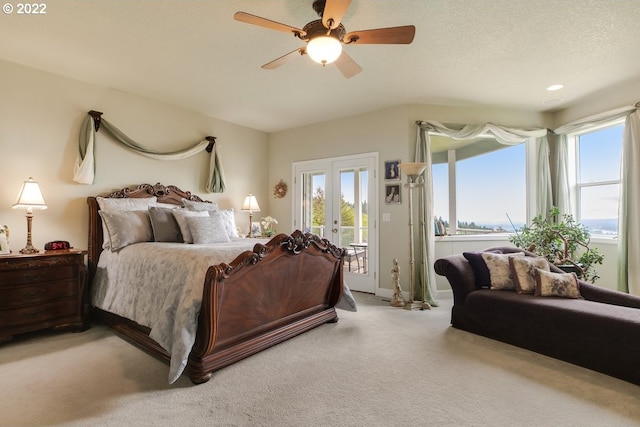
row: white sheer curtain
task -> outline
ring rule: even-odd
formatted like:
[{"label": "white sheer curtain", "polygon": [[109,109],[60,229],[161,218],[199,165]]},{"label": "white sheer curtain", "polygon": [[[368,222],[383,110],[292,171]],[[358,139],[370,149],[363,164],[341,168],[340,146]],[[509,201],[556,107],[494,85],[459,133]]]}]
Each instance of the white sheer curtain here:
[{"label": "white sheer curtain", "polygon": [[568,162],[569,162],[568,147],[568,143],[567,136],[561,134],[556,136],[556,165],[555,200],[555,205],[558,209],[561,217],[567,214],[573,214],[570,193],[570,186]]},{"label": "white sheer curtain", "polygon": [[[100,117],[99,123],[102,128],[118,142],[127,148],[141,155],[158,160],[178,160],[187,158],[206,150],[212,143],[209,167],[209,174],[205,186],[208,193],[223,192],[225,188],[224,174],[218,150],[219,143],[213,143],[215,138],[209,137],[186,149],[165,153],[147,149],[143,147],[106,120]],[[83,184],[93,184],[95,173],[95,157],[94,153],[96,128],[94,118],[90,113],[82,123],[79,136],[79,149],[74,168],[74,181]]]},{"label": "white sheer curtain", "polygon": [[[432,170],[430,133],[437,134],[460,140],[469,139],[488,134],[494,135],[497,141],[506,145],[516,145],[528,140],[535,140],[539,147],[538,156],[538,166],[539,170],[537,184],[538,188],[537,200],[549,200],[551,184],[549,172],[549,150],[546,136],[548,129],[521,129],[502,126],[489,123],[480,125],[467,124],[460,129],[451,128],[436,121],[417,121],[417,138],[415,156],[415,161],[428,163],[424,173],[423,200],[424,220],[426,224],[432,224],[434,215],[433,202]],[[425,243],[422,258],[427,262],[418,263],[416,275],[419,279],[420,286],[425,288],[426,300],[432,305],[437,306],[437,302],[432,299],[435,292],[435,273],[432,268],[435,256],[435,239],[433,227],[424,227],[424,234],[423,238]]]}]

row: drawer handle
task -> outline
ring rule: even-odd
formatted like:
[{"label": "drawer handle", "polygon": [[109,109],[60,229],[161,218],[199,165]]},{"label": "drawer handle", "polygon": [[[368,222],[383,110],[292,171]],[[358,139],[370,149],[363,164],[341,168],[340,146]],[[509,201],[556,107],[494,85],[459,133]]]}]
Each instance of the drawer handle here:
[{"label": "drawer handle", "polygon": [[42,315],[46,311],[43,309],[29,313],[25,313],[25,317],[32,319],[36,318]]},{"label": "drawer handle", "polygon": [[34,299],[44,294],[44,289],[42,288],[32,290],[28,291],[24,291],[22,294],[24,299]]}]

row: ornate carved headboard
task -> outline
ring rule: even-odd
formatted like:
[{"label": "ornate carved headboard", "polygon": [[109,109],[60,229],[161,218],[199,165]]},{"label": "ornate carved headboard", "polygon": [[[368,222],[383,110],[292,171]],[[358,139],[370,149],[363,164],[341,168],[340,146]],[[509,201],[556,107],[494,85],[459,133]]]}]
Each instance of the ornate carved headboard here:
[{"label": "ornate carved headboard", "polygon": [[[157,202],[171,204],[182,205],[182,198],[194,201],[207,202],[199,197],[172,185],[166,186],[158,183],[154,185],[142,184],[134,187],[124,188],[102,196],[106,198],[136,198],[157,197]],[[95,273],[100,254],[102,252],[103,238],[102,222],[99,213],[98,215],[99,207],[95,196],[89,196],[87,202],[89,207],[88,254],[89,284],[91,284]]]}]

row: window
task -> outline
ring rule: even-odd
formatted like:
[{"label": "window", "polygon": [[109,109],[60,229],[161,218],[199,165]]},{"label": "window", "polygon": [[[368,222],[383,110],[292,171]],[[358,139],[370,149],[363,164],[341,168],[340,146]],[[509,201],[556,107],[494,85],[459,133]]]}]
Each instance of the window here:
[{"label": "window", "polygon": [[603,127],[573,135],[575,143],[576,158],[576,189],[577,211],[576,219],[587,227],[593,235],[606,235],[615,236],[617,232],[620,179],[620,168],[624,122],[619,120]]},{"label": "window", "polygon": [[448,234],[481,234],[513,232],[526,224],[527,218],[526,155],[526,142],[513,146],[503,145],[492,139],[487,139],[480,141],[466,141],[455,149],[433,154],[434,163],[432,168],[434,195],[434,213],[437,221],[443,221]]}]

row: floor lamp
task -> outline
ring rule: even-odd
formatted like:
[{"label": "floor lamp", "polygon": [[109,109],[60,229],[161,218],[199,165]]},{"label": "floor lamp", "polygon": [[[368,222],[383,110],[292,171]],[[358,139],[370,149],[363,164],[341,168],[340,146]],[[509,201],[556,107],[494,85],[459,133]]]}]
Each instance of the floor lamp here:
[{"label": "floor lamp", "polygon": [[[422,301],[414,301],[416,276],[415,278],[415,248],[414,237],[413,214],[413,189],[421,189],[424,185],[422,174],[426,168],[427,163],[400,163],[400,170],[407,176],[407,182],[405,186],[408,190],[409,224],[410,273],[409,277],[410,281],[409,299],[404,308],[410,310],[416,309],[421,310],[432,308],[425,300],[425,295],[424,284],[422,287]],[[424,218],[420,218],[420,232],[419,239],[421,248],[423,247],[424,231]],[[419,207],[420,215],[424,217],[423,210],[423,205]],[[422,196],[419,200],[422,205]]]}]

